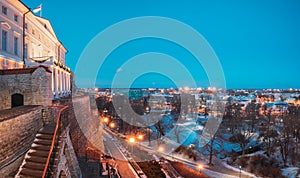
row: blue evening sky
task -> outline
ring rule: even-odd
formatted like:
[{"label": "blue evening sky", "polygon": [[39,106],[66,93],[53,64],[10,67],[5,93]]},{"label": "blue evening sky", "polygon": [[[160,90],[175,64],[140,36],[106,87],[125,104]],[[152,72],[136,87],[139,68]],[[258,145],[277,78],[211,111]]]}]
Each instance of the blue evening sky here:
[{"label": "blue evening sky", "polygon": [[[100,32],[106,28],[120,21],[135,17],[146,16],[161,16],[175,19],[187,24],[202,34],[214,50],[218,57],[223,68],[227,88],[300,88],[300,0],[215,0],[211,1],[205,0],[111,0],[107,1],[101,0],[80,1],[54,0],[22,0],[28,7],[33,8],[42,3],[43,7],[42,16],[50,20],[57,35],[69,51],[67,55],[67,64],[74,72],[77,61],[86,45]],[[179,60],[190,71],[200,88],[209,86],[208,78],[201,65],[197,64],[193,56],[181,46],[168,41],[150,38],[146,38],[132,41],[121,46],[115,50],[108,56],[99,73],[97,82],[98,86],[108,87],[116,71],[121,72],[120,66],[129,59],[139,54],[147,52],[157,52],[167,54]],[[131,86],[138,87],[175,87],[170,79],[157,73],[150,73],[139,77]]]}]

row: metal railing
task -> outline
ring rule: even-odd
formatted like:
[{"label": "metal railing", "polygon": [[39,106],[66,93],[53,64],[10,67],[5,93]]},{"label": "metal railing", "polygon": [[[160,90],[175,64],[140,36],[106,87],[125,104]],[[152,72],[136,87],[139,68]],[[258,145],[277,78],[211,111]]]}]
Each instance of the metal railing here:
[{"label": "metal railing", "polygon": [[49,169],[51,159],[52,157],[53,151],[56,145],[57,139],[59,135],[58,134],[59,129],[61,122],[61,115],[64,110],[68,108],[68,106],[50,106],[50,108],[58,108],[60,109],[57,117],[56,124],[52,140],[50,149],[48,155],[46,163],[44,169],[42,177],[43,178],[47,177],[48,167]]}]

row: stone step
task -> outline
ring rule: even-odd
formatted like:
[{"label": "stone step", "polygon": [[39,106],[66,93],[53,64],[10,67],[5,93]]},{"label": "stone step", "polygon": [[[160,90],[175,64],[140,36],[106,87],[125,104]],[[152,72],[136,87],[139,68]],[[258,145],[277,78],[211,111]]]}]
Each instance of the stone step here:
[{"label": "stone step", "polygon": [[[41,177],[46,163],[51,146],[55,128],[55,124],[49,124],[41,129],[36,136],[35,140],[31,146],[30,150],[27,154],[27,156],[25,159],[25,164],[22,166],[21,171],[18,176],[24,178],[31,177],[29,178]],[[51,162],[54,161],[54,164],[57,164],[57,159],[58,151],[56,151],[50,156],[53,158]],[[56,149],[59,150],[60,148],[61,143],[58,143],[58,144]]]},{"label": "stone step", "polygon": [[52,140],[53,138],[53,134],[42,134],[38,133],[36,137],[38,139],[48,140]]},{"label": "stone step", "polygon": [[36,139],[35,138],[34,143],[38,145],[43,145],[48,146],[46,145],[51,145],[52,141],[53,140]]},{"label": "stone step", "polygon": [[45,164],[38,163],[32,162],[26,162],[26,164],[22,167],[28,169],[33,169],[43,171],[45,166]]},{"label": "stone step", "polygon": [[20,175],[19,173],[18,177],[21,178],[33,178],[30,176],[24,175]]},{"label": "stone step", "polygon": [[48,135],[46,134],[50,135],[54,135],[53,134],[55,130],[55,124],[50,124],[46,126],[45,126],[40,130],[38,132],[39,134],[43,134]]},{"label": "stone step", "polygon": [[32,150],[27,154],[30,156],[45,157],[47,158],[49,153],[49,151],[37,150]]},{"label": "stone step", "polygon": [[20,176],[28,176],[32,178],[38,178],[42,177],[43,173],[44,172],[39,170],[35,170],[24,168],[23,168],[20,173]]},{"label": "stone step", "polygon": [[39,163],[45,164],[47,160],[47,157],[41,157],[35,156],[31,156],[27,158],[26,157],[26,162],[30,162]]},{"label": "stone step", "polygon": [[33,150],[36,150],[49,151],[51,146],[52,145],[35,145],[31,146],[32,151]]}]

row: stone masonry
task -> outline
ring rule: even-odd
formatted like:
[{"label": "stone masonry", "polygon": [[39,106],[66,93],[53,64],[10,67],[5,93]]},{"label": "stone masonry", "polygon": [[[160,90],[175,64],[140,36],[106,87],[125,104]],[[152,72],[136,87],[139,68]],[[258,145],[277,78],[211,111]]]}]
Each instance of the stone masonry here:
[{"label": "stone masonry", "polygon": [[12,94],[20,94],[24,96],[24,105],[38,105],[47,106],[52,104],[51,79],[51,71],[47,67],[43,66],[39,66],[37,67],[21,69],[14,69],[0,70],[0,110],[7,109],[11,108],[12,98]]},{"label": "stone masonry", "polygon": [[[22,106],[16,108],[5,110],[0,111],[0,131],[1,135],[0,139],[0,175],[5,174],[1,172],[2,168],[4,168],[11,163],[16,159],[21,156],[25,154],[28,150],[35,137],[35,136],[39,129],[43,127],[43,122],[41,118],[42,112],[41,114],[42,106]],[[9,172],[13,172],[17,170],[20,165],[16,165],[12,166],[10,165],[12,170],[9,170]]]}]

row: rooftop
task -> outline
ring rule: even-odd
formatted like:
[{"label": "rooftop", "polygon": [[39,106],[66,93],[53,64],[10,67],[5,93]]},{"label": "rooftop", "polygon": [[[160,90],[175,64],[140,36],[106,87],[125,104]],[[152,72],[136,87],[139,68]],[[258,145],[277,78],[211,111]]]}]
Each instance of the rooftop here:
[{"label": "rooftop", "polygon": [[48,67],[41,65],[39,66],[27,68],[22,68],[12,69],[8,69],[0,70],[0,75],[7,75],[22,74],[31,74],[37,69],[40,67],[44,68],[46,71],[51,73],[51,72]]}]

